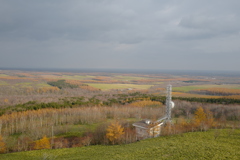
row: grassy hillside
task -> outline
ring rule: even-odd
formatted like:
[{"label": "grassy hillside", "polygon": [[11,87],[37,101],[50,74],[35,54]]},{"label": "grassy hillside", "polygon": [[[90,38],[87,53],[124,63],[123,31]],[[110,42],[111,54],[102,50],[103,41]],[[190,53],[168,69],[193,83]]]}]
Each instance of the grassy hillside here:
[{"label": "grassy hillside", "polygon": [[47,150],[43,150],[33,151],[5,154],[0,155],[0,160],[15,160],[20,159],[22,160],[43,159],[47,157],[50,159],[66,159],[70,160],[85,159],[128,159],[138,159],[136,160],[145,159],[209,159],[213,159],[217,160],[222,159],[228,159],[235,160],[239,159],[240,155],[240,130],[232,130],[213,130],[205,132],[199,132],[187,133],[179,135],[161,137],[144,140],[136,143],[126,145],[104,146],[95,146],[76,148],[67,149]]}]

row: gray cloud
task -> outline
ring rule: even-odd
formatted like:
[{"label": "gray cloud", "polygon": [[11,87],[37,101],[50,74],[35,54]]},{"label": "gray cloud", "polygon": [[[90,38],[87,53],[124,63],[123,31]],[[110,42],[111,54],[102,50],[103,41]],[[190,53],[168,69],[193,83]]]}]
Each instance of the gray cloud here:
[{"label": "gray cloud", "polygon": [[[155,69],[193,69],[200,70],[204,69],[215,70],[237,70],[240,66],[235,60],[240,58],[239,53],[240,49],[239,45],[240,39],[240,13],[239,9],[240,1],[236,0],[224,1],[215,0],[211,1],[198,1],[192,0],[182,1],[144,0],[140,1],[134,0],[129,1],[125,0],[120,1],[114,0],[70,0],[36,1],[28,0],[24,1],[2,0],[0,7],[0,67],[29,67],[40,68],[44,67],[65,68],[132,68]],[[168,65],[170,59],[174,64]]]}]

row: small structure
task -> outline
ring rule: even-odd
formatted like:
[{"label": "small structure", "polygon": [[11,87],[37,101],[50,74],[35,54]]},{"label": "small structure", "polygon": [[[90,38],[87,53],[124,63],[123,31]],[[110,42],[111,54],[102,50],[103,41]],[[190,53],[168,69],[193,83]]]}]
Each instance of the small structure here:
[{"label": "small structure", "polygon": [[168,85],[167,88],[166,109],[166,115],[162,118],[161,118],[156,121],[152,121],[147,119],[148,120],[142,120],[133,124],[134,127],[135,125],[136,131],[136,136],[138,140],[149,138],[156,137],[160,136],[161,132],[161,126],[162,126],[167,122],[171,122],[171,110],[174,106],[174,104],[172,101],[171,95],[172,87],[171,85]]},{"label": "small structure", "polygon": [[146,119],[148,120],[144,120],[134,123],[133,126],[135,126],[136,130],[136,136],[138,140],[149,138],[157,137],[160,136],[161,130],[161,126],[163,125],[163,121],[155,122],[151,122],[153,121]]}]

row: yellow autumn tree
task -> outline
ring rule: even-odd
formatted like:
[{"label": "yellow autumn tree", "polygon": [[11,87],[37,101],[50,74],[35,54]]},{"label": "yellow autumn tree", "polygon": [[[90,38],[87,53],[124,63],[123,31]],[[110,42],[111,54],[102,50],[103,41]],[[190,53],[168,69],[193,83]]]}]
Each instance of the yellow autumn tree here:
[{"label": "yellow autumn tree", "polygon": [[8,103],[9,101],[6,97],[4,100],[5,103]]},{"label": "yellow autumn tree", "polygon": [[207,118],[206,115],[206,114],[203,109],[202,107],[198,107],[200,108],[196,108],[198,109],[196,110],[194,118],[195,118],[195,123],[199,125],[200,124],[203,122],[205,122]]},{"label": "yellow autumn tree", "polygon": [[0,134],[0,153],[5,153],[6,151],[6,145],[4,141],[3,140],[2,136]]},{"label": "yellow autumn tree", "polygon": [[200,127],[201,131],[205,128],[204,127],[206,128],[208,119],[207,120],[207,115],[204,111],[202,107],[201,107],[197,108],[197,109],[194,116],[195,121],[195,125],[198,127]]},{"label": "yellow autumn tree", "polygon": [[49,139],[45,136],[43,136],[43,138],[39,140],[37,140],[35,144],[34,149],[50,149],[51,147]]},{"label": "yellow autumn tree", "polygon": [[108,126],[106,136],[109,141],[113,144],[114,144],[119,141],[121,137],[124,133],[124,128],[117,122],[115,122]]}]

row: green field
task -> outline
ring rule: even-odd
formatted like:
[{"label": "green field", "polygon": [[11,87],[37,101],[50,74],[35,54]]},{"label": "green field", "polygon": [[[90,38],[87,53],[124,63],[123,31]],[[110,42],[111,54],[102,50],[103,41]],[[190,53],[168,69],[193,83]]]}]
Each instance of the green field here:
[{"label": "green field", "polygon": [[147,89],[151,87],[153,85],[144,85],[128,84],[109,84],[93,83],[87,83],[88,85],[102,90],[117,89],[125,89],[129,88],[136,89]]},{"label": "green field", "polygon": [[52,87],[50,85],[46,83],[43,83],[39,82],[41,83],[37,82],[24,82],[20,83],[17,83],[11,86],[16,87],[24,87],[22,88],[31,87],[35,87],[39,88],[46,87]]},{"label": "green field", "polygon": [[173,91],[178,92],[187,92],[198,89],[202,89],[215,88],[223,88],[236,89],[240,89],[240,86],[238,85],[195,85],[193,86],[187,86],[177,87],[173,87]]},{"label": "green field", "polygon": [[50,87],[52,86],[46,83],[37,83],[36,86],[39,87]]},{"label": "green field", "polygon": [[[23,82],[12,84],[10,85],[13,87],[39,87],[37,88],[46,87],[50,87],[50,85],[44,82],[38,82],[31,81],[27,82]],[[7,82],[0,80],[0,85],[9,85]]]},{"label": "green field", "polygon": [[0,77],[6,77],[10,75],[4,74],[0,74]]},{"label": "green field", "polygon": [[165,160],[173,159],[192,160],[196,159],[213,160],[224,160],[222,159],[231,160],[239,160],[240,154],[240,130],[234,130],[229,129],[225,130],[213,130],[205,132],[195,132],[180,134],[182,135],[166,136],[143,140],[139,142],[134,143],[125,145],[105,146],[100,145],[76,148],[70,148],[51,150],[43,150],[23,152],[16,153],[4,154],[0,155],[0,160],[16,160],[20,159],[22,160],[43,159],[48,156],[50,160],[51,159],[64,160],[93,159],[103,160],[110,159],[120,159],[131,160],[129,159],[143,160],[147,159],[156,160],[160,159]]}]

